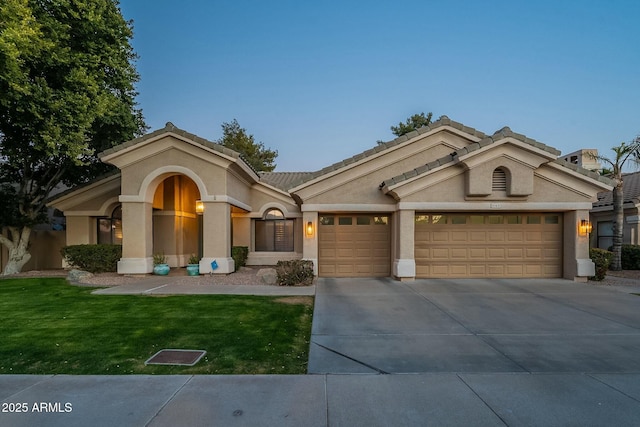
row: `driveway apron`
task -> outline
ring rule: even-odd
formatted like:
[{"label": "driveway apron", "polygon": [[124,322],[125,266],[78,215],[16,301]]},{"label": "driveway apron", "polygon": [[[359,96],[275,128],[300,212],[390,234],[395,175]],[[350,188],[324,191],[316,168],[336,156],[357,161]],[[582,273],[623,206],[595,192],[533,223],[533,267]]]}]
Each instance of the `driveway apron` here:
[{"label": "driveway apron", "polygon": [[337,279],[319,278],[316,288],[316,296],[308,372],[312,374],[382,373],[640,373],[640,297],[565,280],[501,279],[417,280],[413,282],[399,282],[385,278],[361,279]]}]

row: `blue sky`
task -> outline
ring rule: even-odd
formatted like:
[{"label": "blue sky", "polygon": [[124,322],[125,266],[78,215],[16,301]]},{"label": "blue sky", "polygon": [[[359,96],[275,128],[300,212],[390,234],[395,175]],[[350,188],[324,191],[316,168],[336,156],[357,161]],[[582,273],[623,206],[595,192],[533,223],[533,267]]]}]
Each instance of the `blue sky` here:
[{"label": "blue sky", "polygon": [[640,2],[636,0],[437,1],[229,0],[120,0],[123,16],[134,21],[133,47],[140,57],[136,64],[141,75],[138,102],[152,131],[168,122],[213,141],[221,136],[221,124],[235,118],[256,140],[279,152],[276,171],[314,171],[370,148],[378,141],[394,139],[389,127],[417,112],[433,112],[435,118],[443,115],[489,134],[505,126],[567,153],[582,148],[596,148],[608,156],[611,147],[640,135]]}]

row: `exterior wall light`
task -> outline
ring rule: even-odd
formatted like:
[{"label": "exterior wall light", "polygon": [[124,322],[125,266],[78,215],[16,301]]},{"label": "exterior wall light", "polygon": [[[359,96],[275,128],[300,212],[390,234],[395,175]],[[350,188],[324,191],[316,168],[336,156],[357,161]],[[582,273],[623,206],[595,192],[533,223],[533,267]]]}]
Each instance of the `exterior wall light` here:
[{"label": "exterior wall light", "polygon": [[196,214],[201,215],[204,213],[204,202],[201,200],[196,200],[195,208]]},{"label": "exterior wall light", "polygon": [[313,237],[314,235],[314,229],[313,222],[309,221],[310,222],[307,222],[305,229],[305,233],[307,237]]},{"label": "exterior wall light", "polygon": [[584,219],[580,221],[579,228],[579,234],[583,236],[585,236],[592,232],[592,223],[588,220]]}]

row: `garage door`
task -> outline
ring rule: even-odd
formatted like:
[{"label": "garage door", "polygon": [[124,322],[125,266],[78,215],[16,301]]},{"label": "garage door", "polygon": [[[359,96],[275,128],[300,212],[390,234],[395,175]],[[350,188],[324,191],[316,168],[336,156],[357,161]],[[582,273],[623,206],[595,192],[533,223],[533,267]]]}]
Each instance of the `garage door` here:
[{"label": "garage door", "polygon": [[386,215],[356,214],[320,214],[319,219],[319,227],[318,231],[319,247],[318,274],[322,277],[385,277],[390,275],[390,218]]},{"label": "garage door", "polygon": [[421,278],[464,277],[539,277],[554,278],[562,276],[562,215],[554,213],[494,214],[422,213],[415,216],[415,248],[416,276]]}]

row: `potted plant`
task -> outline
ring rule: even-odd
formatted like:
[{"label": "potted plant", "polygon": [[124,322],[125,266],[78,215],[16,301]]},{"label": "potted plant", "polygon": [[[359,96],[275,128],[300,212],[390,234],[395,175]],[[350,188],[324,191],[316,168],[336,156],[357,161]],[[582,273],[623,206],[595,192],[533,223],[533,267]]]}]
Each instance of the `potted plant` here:
[{"label": "potted plant", "polygon": [[153,273],[157,275],[168,275],[170,270],[169,266],[166,262],[166,258],[163,252],[162,254],[153,254],[153,261],[154,265],[153,269]]},{"label": "potted plant", "polygon": [[190,276],[198,276],[199,274],[199,258],[194,254],[192,254],[189,259],[188,261],[187,270],[187,274]]}]

